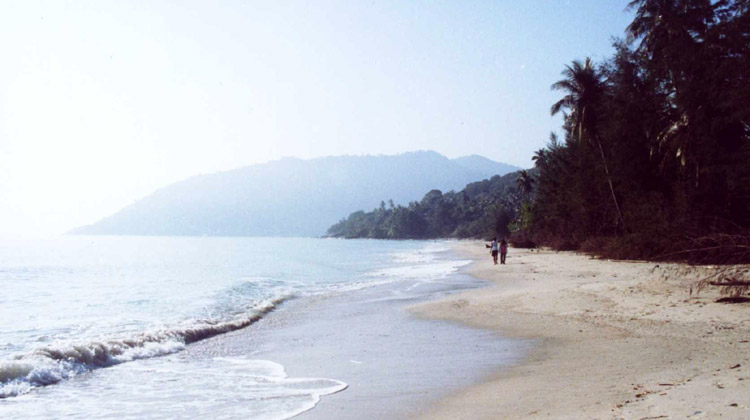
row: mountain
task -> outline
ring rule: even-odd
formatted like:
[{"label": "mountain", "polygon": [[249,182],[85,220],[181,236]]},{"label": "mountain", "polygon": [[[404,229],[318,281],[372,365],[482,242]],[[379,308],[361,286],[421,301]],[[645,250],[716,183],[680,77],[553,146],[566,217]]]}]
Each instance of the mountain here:
[{"label": "mountain", "polygon": [[478,156],[450,159],[432,151],[419,151],[389,156],[347,156],[327,157],[308,160],[289,158],[218,173],[196,176],[164,187],[114,214],[91,225],[73,229],[73,234],[236,236],[322,236],[327,228],[355,210],[376,208],[382,201],[391,199],[398,204],[420,199],[426,190],[457,190],[472,182],[513,171],[517,168]]},{"label": "mountain", "polygon": [[501,175],[519,170],[520,168],[511,165],[500,163],[478,155],[471,155],[454,159],[453,160],[454,162],[469,170],[476,171],[480,171],[495,175]]}]

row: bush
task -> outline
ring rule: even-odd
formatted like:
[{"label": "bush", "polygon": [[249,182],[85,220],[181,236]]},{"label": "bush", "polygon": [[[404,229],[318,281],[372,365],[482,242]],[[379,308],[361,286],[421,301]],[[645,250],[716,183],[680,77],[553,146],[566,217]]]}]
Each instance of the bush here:
[{"label": "bush", "polygon": [[522,230],[520,230],[511,233],[509,237],[508,242],[513,246],[517,248],[536,248],[536,244],[526,232]]}]

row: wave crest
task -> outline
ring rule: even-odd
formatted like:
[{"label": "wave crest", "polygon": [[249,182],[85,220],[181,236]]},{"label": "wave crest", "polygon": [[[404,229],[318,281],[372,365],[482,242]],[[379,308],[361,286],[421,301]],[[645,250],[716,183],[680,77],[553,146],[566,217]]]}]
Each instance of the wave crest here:
[{"label": "wave crest", "polygon": [[172,328],[140,333],[132,337],[95,341],[82,344],[68,344],[38,349],[30,353],[16,356],[12,361],[0,362],[0,399],[23,394],[35,387],[49,385],[88,371],[134,360],[155,357],[174,353],[183,349],[186,345],[218,335],[244,328],[253,324],[292,296],[285,296],[258,303],[247,313],[229,320],[202,320]]}]

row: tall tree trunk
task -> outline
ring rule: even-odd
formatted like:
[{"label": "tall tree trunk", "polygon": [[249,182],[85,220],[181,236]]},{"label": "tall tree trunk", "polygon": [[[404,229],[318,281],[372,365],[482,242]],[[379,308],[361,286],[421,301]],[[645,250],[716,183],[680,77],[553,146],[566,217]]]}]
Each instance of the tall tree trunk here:
[{"label": "tall tree trunk", "polygon": [[622,213],[614,190],[612,181],[608,166],[603,150],[600,139],[596,135],[596,141],[604,167],[606,176],[615,207],[618,215],[619,220],[624,230],[626,230],[626,227]]}]

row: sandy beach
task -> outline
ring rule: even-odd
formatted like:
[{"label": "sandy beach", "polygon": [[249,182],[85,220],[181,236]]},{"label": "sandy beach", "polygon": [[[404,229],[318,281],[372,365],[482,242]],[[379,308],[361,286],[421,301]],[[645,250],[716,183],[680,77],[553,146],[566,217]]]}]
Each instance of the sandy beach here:
[{"label": "sandy beach", "polygon": [[565,419],[750,418],[750,303],[724,304],[714,302],[719,291],[709,290],[691,294],[691,287],[701,275],[710,272],[711,268],[694,268],[686,275],[680,265],[598,260],[587,256],[564,252],[511,250],[507,265],[493,266],[483,242],[459,242],[455,251],[475,261],[467,269],[468,274],[494,282],[492,286],[413,306],[409,309],[419,317],[447,320],[496,331],[503,336],[536,340],[534,350],[518,365],[501,368],[487,381],[464,389],[441,400],[418,418],[433,419],[546,418]]},{"label": "sandy beach", "polygon": [[[250,327],[196,343],[179,355],[189,360],[208,360],[218,357],[246,357],[280,363],[291,378],[330,378],[347,383],[347,388],[338,393],[322,396],[316,407],[294,418],[315,420],[350,419],[385,420],[411,418],[426,412],[442,398],[486,379],[488,374],[515,364],[527,353],[531,342],[503,337],[492,330],[468,327],[459,323],[417,318],[404,309],[420,302],[431,301],[463,291],[486,287],[487,283],[465,274],[452,272],[425,281],[404,279],[397,282],[345,292],[288,301],[280,310],[272,312]],[[247,418],[270,418],[255,413]],[[446,255],[449,259],[456,256],[451,252]],[[409,271],[418,271],[415,265]]]}]

